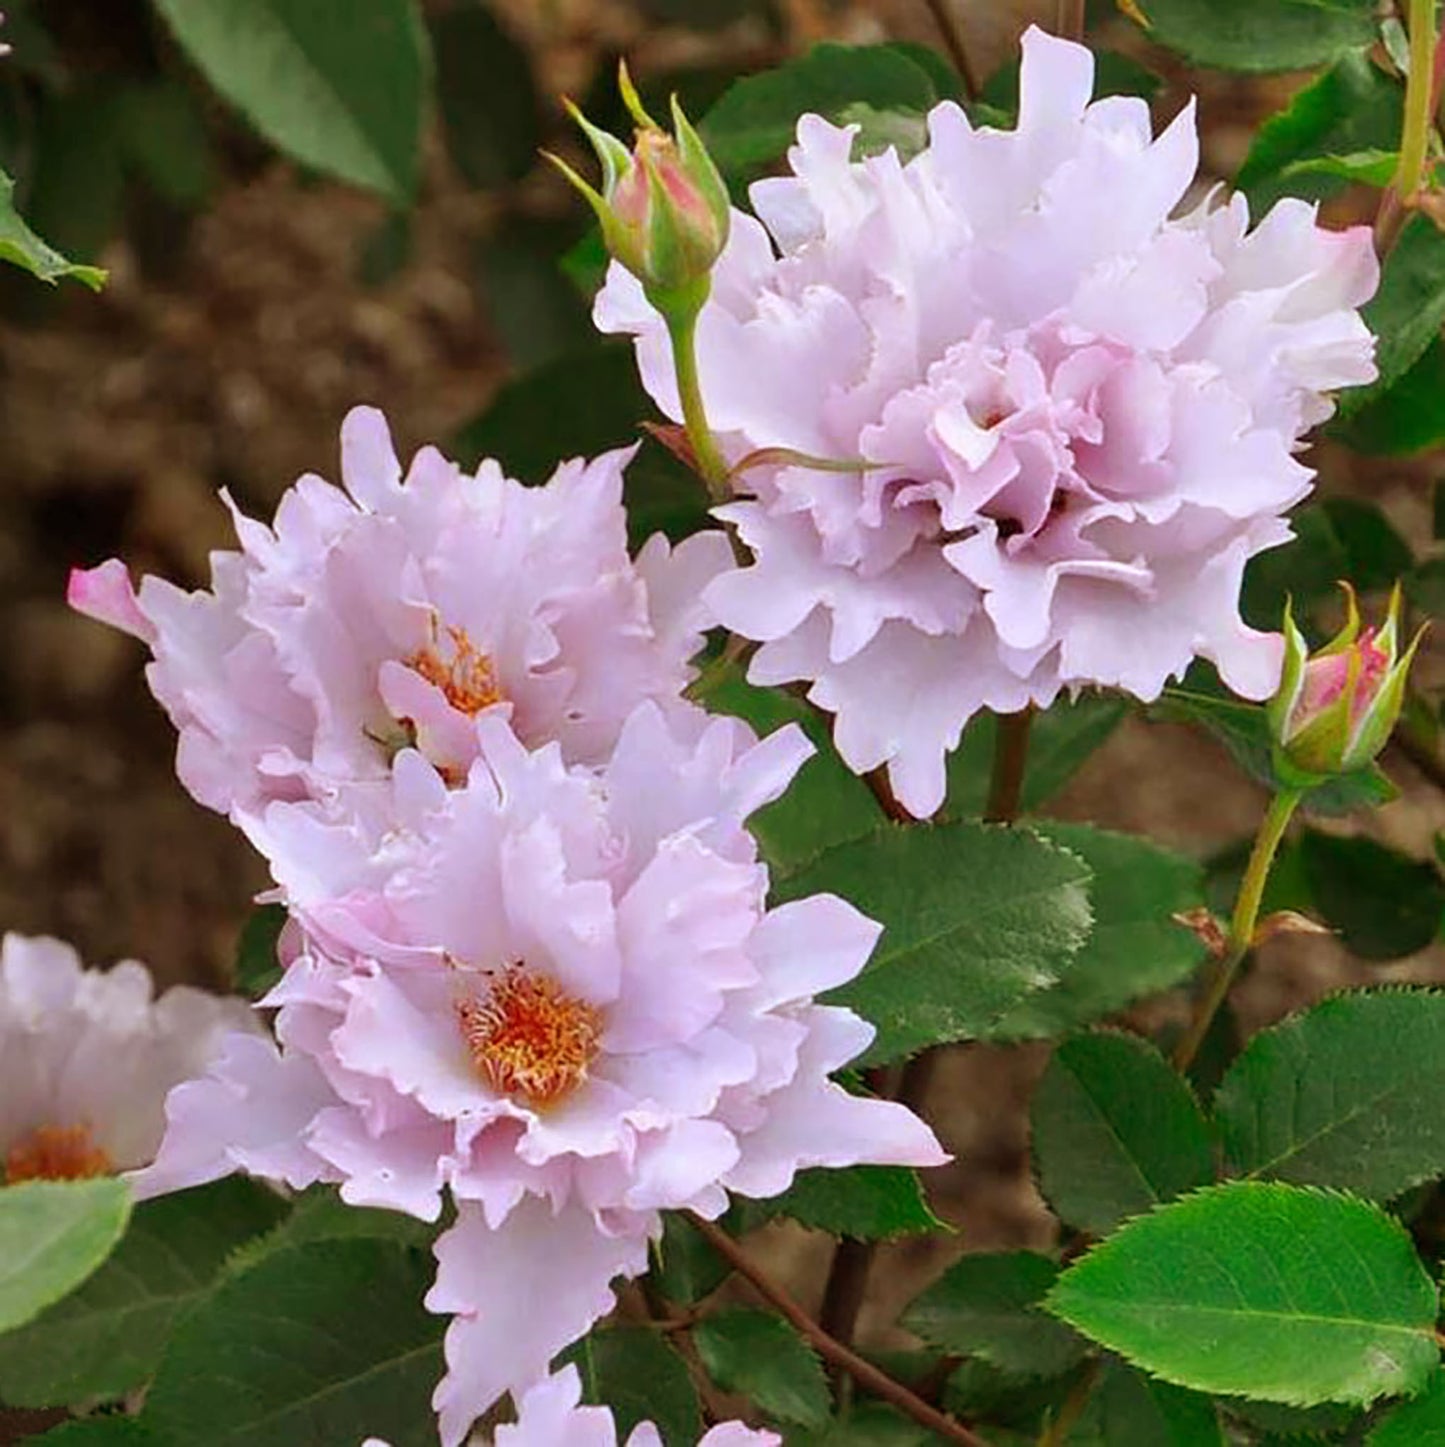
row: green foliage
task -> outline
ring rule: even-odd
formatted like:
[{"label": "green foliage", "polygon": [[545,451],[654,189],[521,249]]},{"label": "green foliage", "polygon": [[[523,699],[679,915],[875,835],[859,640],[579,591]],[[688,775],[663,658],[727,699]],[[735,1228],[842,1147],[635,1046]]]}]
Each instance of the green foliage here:
[{"label": "green foliage", "polygon": [[288,917],[285,907],[279,904],[264,904],[254,908],[246,919],[238,939],[233,969],[234,988],[251,999],[259,999],[279,981],[283,972],[277,957],[278,942]]},{"label": "green foliage", "polygon": [[209,201],[218,183],[216,156],[209,142],[201,109],[191,88],[175,77],[164,77],[156,81],[133,82],[120,89],[113,100],[113,115],[121,156],[160,198],[183,211],[199,209]]},{"label": "green foliage", "polygon": [[52,1447],[147,1447],[147,1443],[159,1447],[156,1437],[138,1419],[116,1414],[95,1416],[63,1424],[40,1437],[25,1439],[30,1442],[48,1444]]},{"label": "green foliage", "polygon": [[1379,290],[1362,312],[1377,340],[1375,358],[1379,375],[1376,383],[1344,393],[1341,399],[1341,414],[1350,416],[1389,391],[1418,362],[1445,323],[1445,236],[1426,215],[1414,215],[1407,221],[1383,265]]},{"label": "green foliage", "polygon": [[1250,72],[1300,69],[1328,63],[1351,51],[1370,45],[1375,37],[1374,7],[1370,0],[1334,0],[1328,4],[1309,0],[1150,0],[1141,0],[1139,7],[1149,23],[1148,38],[1179,51],[1196,64]]},{"label": "green foliage", "polygon": [[1052,1377],[1066,1370],[1082,1358],[1086,1345],[1074,1331],[1049,1318],[1040,1306],[1059,1275],[1057,1263],[1032,1251],[966,1254],[911,1303],[901,1322],[926,1342],[953,1353],[975,1356],[1013,1377]]},{"label": "green foliage", "polygon": [[1393,960],[1425,947],[1436,937],[1445,907],[1445,882],[1433,862],[1413,858],[1364,836],[1341,836],[1310,830],[1301,835],[1300,846],[1304,871],[1316,908],[1328,924],[1337,929],[1351,952],[1370,960]]},{"label": "green foliage", "polygon": [[1034,1156],[1041,1190],[1061,1219],[1094,1235],[1106,1235],[1123,1220],[1213,1180],[1213,1147],[1209,1129],[1188,1086],[1148,1042],[1131,1035],[1104,1032],[1072,1038],[1058,1047],[1034,1095],[1031,1118]]},{"label": "green foliage", "polygon": [[90,1277],[115,1247],[124,1230],[131,1211],[130,1189],[114,1177],[75,1181],[27,1181],[0,1188],[0,1332],[23,1326]]},{"label": "green foliage", "polygon": [[[639,440],[639,420],[651,414],[652,407],[638,380],[631,346],[620,343],[592,347],[548,362],[500,388],[486,412],[465,427],[454,440],[452,452],[463,465],[473,466],[484,456],[498,459],[507,473],[529,483],[544,483],[560,459],[593,455],[613,447],[628,446]],[[630,538],[636,548],[659,529],[678,540],[707,523],[704,486],[654,440],[648,439],[627,470],[624,491]]]},{"label": "green foliage", "polygon": [[938,1440],[932,1433],[880,1402],[866,1401],[855,1406],[843,1416],[816,1432],[790,1431],[787,1440],[788,1447],[933,1447]]},{"label": "green foliage", "polygon": [[682,1213],[664,1212],[662,1239],[652,1247],[651,1279],[668,1300],[689,1307],[712,1293],[730,1275],[730,1268]]},{"label": "green foliage", "polygon": [[1385,393],[1362,406],[1334,430],[1337,436],[1354,450],[1368,454],[1393,455],[1411,454],[1445,443],[1445,342],[1436,336],[1417,360]]},{"label": "green foliage", "polygon": [[429,1247],[440,1226],[430,1225],[402,1212],[378,1208],[352,1206],[343,1202],[335,1186],[314,1185],[296,1197],[290,1213],[268,1240],[268,1244],[295,1246],[313,1241],[363,1237],[376,1237],[414,1246]]},{"label": "green foliage", "polygon": [[693,1447],[702,1431],[697,1394],[684,1361],[659,1333],[644,1327],[614,1327],[595,1330],[564,1354],[563,1360],[578,1365],[585,1402],[609,1406],[614,1414],[619,1441],[624,1441],[638,1422],[648,1420],[656,1424],[666,1447]]},{"label": "green foliage", "polygon": [[[1065,786],[1091,755],[1108,740],[1128,711],[1128,703],[1114,694],[1086,693],[1076,700],[1061,699],[1048,709],[1037,713],[1030,726],[1029,748],[1020,800],[1023,813],[1034,813]],[[969,722],[959,745],[948,757],[948,790],[942,816],[946,819],[979,817],[985,810],[998,720],[991,711],[982,711]]]},{"label": "green foliage", "polygon": [[1203,904],[1203,874],[1197,863],[1139,838],[1082,825],[1050,823],[1032,825],[1033,832],[1081,857],[1094,873],[1088,889],[1094,922],[1085,945],[1065,963],[1058,983],[1024,998],[990,1030],[990,1038],[1000,1040],[1053,1037],[1098,1020],[1143,996],[1171,988],[1194,971],[1203,958],[1203,947],[1195,934],[1174,922],[1172,916]]},{"label": "green foliage", "polygon": [[264,1253],[228,1277],[178,1323],[147,1397],[142,1419],[158,1437],[176,1446],[203,1441],[219,1447],[272,1447],[281,1442],[356,1442],[375,1434],[397,1447],[433,1447],[436,1429],[428,1403],[442,1368],[440,1336],[445,1323],[420,1304],[433,1276],[429,1256],[378,1238],[324,1241]]},{"label": "green foliage", "polygon": [[1395,1407],[1375,1426],[1366,1439],[1367,1447],[1445,1447],[1445,1370],[1436,1369],[1423,1393],[1413,1400]]},{"label": "green foliage", "polygon": [[1345,1194],[1273,1183],[1236,1182],[1201,1190],[1128,1223],[1064,1272],[1045,1303],[1057,1315],[1151,1374],[1182,1387],[1307,1406],[1326,1401],[1367,1404],[1382,1396],[1419,1391],[1439,1357],[1433,1334],[1439,1295],[1401,1226],[1377,1207]]},{"label": "green foliage", "polygon": [[1333,67],[1296,93],[1288,107],[1261,125],[1234,182],[1248,196],[1252,215],[1258,217],[1281,196],[1293,195],[1316,200],[1340,189],[1346,177],[1307,168],[1320,160],[1379,150],[1389,151],[1398,144],[1402,126],[1403,86],[1373,63],[1367,51],[1346,53]]},{"label": "green foliage", "polygon": [[437,68],[436,85],[447,147],[454,163],[468,182],[477,187],[496,187],[525,177],[535,164],[542,141],[542,105],[528,53],[484,5],[473,0],[446,10],[429,21]]},{"label": "green foliage", "polygon": [[1423,989],[1344,993],[1253,1037],[1226,1076],[1216,1096],[1216,1118],[1230,1168],[1233,1172],[1306,1184],[1337,1186],[1384,1202],[1445,1170],[1445,995]]},{"label": "green foliage", "polygon": [[842,762],[832,745],[827,721],[805,702],[784,691],[748,684],[739,665],[721,658],[708,666],[692,691],[695,699],[710,711],[731,714],[746,720],[763,736],[791,722],[802,727],[817,751],[803,766],[782,798],[758,811],[748,823],[770,868],[775,885],[822,855],[828,848],[870,835],[880,827],[880,810],[867,785]]},{"label": "green foliage", "polygon": [[781,1214],[812,1228],[862,1240],[876,1240],[946,1228],[930,1210],[916,1172],[907,1168],[865,1165],[842,1169],[821,1168],[799,1172],[789,1190],[769,1203]]},{"label": "green foliage", "polygon": [[72,263],[34,233],[14,208],[14,184],[10,176],[0,170],[0,259],[25,270],[38,279],[54,284],[64,278],[73,278],[98,291],[105,282],[105,272],[99,268]]},{"label": "green foliage", "polygon": [[824,42],[800,58],[772,70],[738,80],[706,114],[699,129],[717,165],[725,171],[746,171],[778,158],[793,141],[798,118],[805,113],[816,113],[839,123],[855,118],[847,114],[861,105],[881,113],[924,116],[940,98],[930,72],[904,49],[887,45],[852,47]]},{"label": "green foliage", "polygon": [[416,188],[420,136],[431,64],[425,29],[413,0],[371,0],[361,9],[345,0],[154,0],[177,39],[215,87],[275,145],[304,164],[376,192],[396,205],[408,205]]},{"label": "green foliage", "polygon": [[1142,1374],[1117,1361],[1107,1364],[1092,1395],[1102,1443],[1109,1447],[1224,1447],[1225,1440],[1214,1404],[1207,1398]]},{"label": "green foliage", "polygon": [[118,1397],[143,1383],[156,1367],[171,1330],[181,1313],[204,1296],[234,1249],[272,1228],[288,1211],[285,1202],[271,1190],[239,1177],[138,1205],[117,1248],[93,1276],[29,1324],[0,1337],[0,1400],[23,1407],[62,1406],[70,1402]]},{"label": "green foliage", "polygon": [[774,1419],[814,1429],[824,1426],[830,1413],[831,1395],[821,1364],[815,1353],[782,1318],[770,1312],[740,1308],[721,1311],[704,1318],[692,1331],[692,1342],[711,1379],[724,1391],[746,1395]]},{"label": "green foliage", "polygon": [[936,826],[886,826],[869,837],[833,848],[783,882],[778,892],[788,900],[831,890],[886,926],[865,972],[826,998],[854,1009],[878,1027],[878,1036],[860,1061],[866,1065],[897,1059],[930,1044],[983,1036],[1021,999],[1056,982],[1066,961],[1084,945],[1092,919],[1087,896],[1088,868],[1078,857],[1024,830],[962,823]]}]

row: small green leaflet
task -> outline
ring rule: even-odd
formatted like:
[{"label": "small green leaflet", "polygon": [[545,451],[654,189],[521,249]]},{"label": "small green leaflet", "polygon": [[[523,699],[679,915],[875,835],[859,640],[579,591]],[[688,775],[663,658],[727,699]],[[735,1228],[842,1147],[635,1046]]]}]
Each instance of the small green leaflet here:
[{"label": "small green leaflet", "polygon": [[583,1398],[588,1403],[604,1405],[612,1410],[620,1440],[624,1441],[639,1421],[653,1421],[658,1428],[666,1447],[693,1447],[702,1431],[698,1398],[685,1362],[659,1332],[643,1327],[626,1326],[595,1329],[564,1354],[563,1361],[576,1363],[582,1380]]},{"label": "small green leaflet", "polygon": [[1418,1392],[1439,1360],[1433,1332],[1439,1294],[1401,1225],[1377,1207],[1347,1194],[1262,1182],[1236,1182],[1207,1188],[1132,1220],[1063,1273],[1045,1303],[1053,1313],[1155,1377],[1192,1389],[1307,1406],[1330,1400],[1365,1405],[1383,1396]]},{"label": "small green leaflet", "polygon": [[122,1235],[131,1210],[130,1189],[118,1179],[107,1177],[80,1181],[27,1181],[0,1188],[0,1332],[21,1327],[82,1283],[102,1264]]},{"label": "small green leaflet", "polygon": [[13,196],[15,183],[5,171],[0,171],[0,258],[27,271],[38,279],[53,284],[64,278],[74,278],[95,291],[101,290],[106,278],[105,270],[97,267],[72,263],[35,234],[15,210]]},{"label": "small green leaflet", "polygon": [[1033,1148],[1040,1188],[1058,1215],[1069,1224],[1095,1235],[1106,1235],[1125,1219],[1213,1180],[1213,1139],[1188,1085],[1146,1040],[1122,1033],[1101,1032],[1072,1038],[1058,1047],[1035,1093],[1031,1110]]},{"label": "small green leaflet", "polygon": [[1223,1079],[1216,1096],[1216,1117],[1230,1172],[1306,1184],[1338,1186],[1385,1202],[1416,1184],[1445,1173],[1445,994],[1429,990],[1394,989],[1343,993],[1254,1036]]},{"label": "small green leaflet", "polygon": [[1331,62],[1350,51],[1370,45],[1376,36],[1373,0],[1338,0],[1326,5],[1303,0],[1141,0],[1136,6],[1148,23],[1148,39],[1179,51],[1197,64],[1231,70],[1261,72],[1307,68]]},{"label": "small green leaflet", "polygon": [[709,1375],[723,1391],[745,1395],[776,1419],[815,1429],[825,1425],[832,1401],[826,1377],[815,1353],[782,1318],[769,1312],[749,1309],[729,1309],[706,1316],[692,1331],[692,1341]]},{"label": "small green leaflet", "polygon": [[1067,962],[1085,943],[1092,918],[1086,888],[1091,873],[1083,860],[1025,830],[968,823],[931,826],[885,826],[871,836],[833,848],[783,882],[777,891],[785,900],[834,891],[886,928],[864,973],[825,998],[855,1010],[879,1029],[861,1064],[895,1060],[928,1045],[982,1036],[1024,997],[1055,983]]},{"label": "small green leaflet", "polygon": [[1421,1395],[1394,1408],[1375,1426],[1366,1439],[1367,1447],[1445,1447],[1445,1370],[1437,1369],[1432,1376],[1426,1389]]},{"label": "small green leaflet", "polygon": [[1073,1330],[1049,1319],[1039,1307],[1060,1273],[1056,1262],[1033,1251],[966,1254],[908,1306],[901,1323],[928,1343],[954,1353],[977,1357],[1014,1377],[1052,1377],[1068,1369],[1082,1357],[1086,1344]]}]

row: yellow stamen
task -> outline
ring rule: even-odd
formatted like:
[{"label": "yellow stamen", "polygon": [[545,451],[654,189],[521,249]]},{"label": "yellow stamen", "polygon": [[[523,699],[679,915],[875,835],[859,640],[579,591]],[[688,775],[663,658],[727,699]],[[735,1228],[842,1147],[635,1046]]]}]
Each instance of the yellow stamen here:
[{"label": "yellow stamen", "polygon": [[415,672],[441,690],[453,708],[471,717],[502,700],[503,696],[491,659],[472,643],[465,629],[449,627],[444,630],[450,647],[444,647],[439,637],[405,661]]}]

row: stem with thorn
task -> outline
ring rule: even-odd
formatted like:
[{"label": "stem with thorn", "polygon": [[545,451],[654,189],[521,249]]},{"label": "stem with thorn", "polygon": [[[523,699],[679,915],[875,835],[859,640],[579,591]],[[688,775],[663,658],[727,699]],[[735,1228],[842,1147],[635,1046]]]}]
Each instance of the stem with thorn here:
[{"label": "stem with thorn", "polygon": [[792,1325],[824,1360],[844,1371],[863,1388],[886,1401],[930,1431],[948,1441],[967,1447],[988,1447],[982,1438],[934,1407],[829,1334],[757,1265],[753,1263],[737,1242],[717,1225],[689,1213],[689,1220],[720,1256],[758,1291],[759,1295]]}]

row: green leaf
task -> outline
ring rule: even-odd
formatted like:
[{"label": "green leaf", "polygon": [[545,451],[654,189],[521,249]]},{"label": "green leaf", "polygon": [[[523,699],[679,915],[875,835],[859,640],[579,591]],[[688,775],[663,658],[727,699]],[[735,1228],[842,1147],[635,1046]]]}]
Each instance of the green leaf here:
[{"label": "green leaf", "polygon": [[1064,966],[1058,983],[1023,999],[990,1032],[990,1038],[1000,1040],[1053,1037],[1097,1021],[1141,997],[1173,987],[1197,969],[1205,950],[1195,934],[1174,922],[1173,915],[1203,905],[1203,873],[1198,863],[1139,838],[1082,825],[1049,822],[1032,825],[1034,832],[1082,858],[1094,873],[1089,890],[1094,922],[1087,942]]},{"label": "green leaf", "polygon": [[1340,0],[1340,4],[1328,6],[1297,0],[1140,0],[1139,7],[1149,22],[1148,38],[1178,51],[1197,64],[1238,71],[1261,72],[1308,68],[1332,62],[1348,52],[1371,45],[1376,34],[1371,0]]},{"label": "green leaf", "polygon": [[254,908],[248,916],[239,936],[233,970],[234,988],[252,999],[258,999],[270,990],[280,979],[283,972],[277,956],[279,938],[288,918],[286,908],[279,904],[264,904]]},{"label": "green leaf", "polygon": [[441,1335],[445,1323],[421,1306],[432,1275],[430,1257],[376,1238],[317,1242],[267,1253],[227,1279],[179,1323],[146,1400],[142,1420],[160,1437],[179,1443],[207,1442],[212,1447],[270,1447],[291,1442],[353,1443],[375,1434],[397,1447],[434,1447],[436,1430],[429,1397],[442,1370]]},{"label": "green leaf", "polygon": [[27,271],[36,278],[53,284],[63,278],[74,278],[97,292],[104,283],[106,274],[102,269],[70,262],[33,232],[15,210],[13,201],[14,183],[8,174],[0,170],[0,258]]},{"label": "green leaf", "polygon": [[701,1417],[696,1392],[684,1361],[659,1333],[644,1327],[615,1327],[596,1329],[565,1353],[562,1360],[576,1363],[582,1380],[584,1402],[608,1406],[613,1412],[619,1441],[624,1441],[639,1421],[654,1421],[666,1447],[693,1447],[701,1433]]},{"label": "green leaf", "polygon": [[778,893],[786,900],[835,891],[886,928],[864,973],[824,998],[855,1010],[878,1027],[878,1035],[860,1062],[870,1064],[897,1059],[930,1044],[982,1036],[1025,996],[1055,983],[1066,961],[1084,945],[1091,921],[1087,892],[1089,869],[1078,857],[1022,829],[961,823],[936,826],[884,826],[875,835],[834,848],[781,883]]},{"label": "green leaf", "polygon": [[1375,1426],[1366,1439],[1367,1447],[1445,1447],[1445,1371],[1437,1369],[1431,1377],[1425,1391],[1419,1396],[1394,1408]]},{"label": "green leaf", "polygon": [[542,107],[528,50],[480,3],[462,3],[431,18],[430,27],[437,68],[436,87],[448,150],[459,171],[472,186],[486,188],[520,180],[534,167],[542,140]]},{"label": "green leaf", "polygon": [[145,1447],[149,1444],[159,1445],[155,1436],[136,1418],[118,1414],[95,1416],[62,1424],[39,1437],[25,1439],[32,1443],[47,1444],[51,1447]]},{"label": "green leaf", "polygon": [[1347,1195],[1275,1183],[1235,1182],[1202,1190],[1131,1221],[1064,1272],[1045,1303],[1055,1314],[1154,1376],[1193,1389],[1307,1406],[1326,1401],[1367,1404],[1382,1396],[1418,1391],[1439,1359],[1433,1331],[1439,1296],[1403,1228],[1379,1208]]},{"label": "green leaf", "polygon": [[1264,1433],[1277,1434],[1291,1444],[1298,1438],[1313,1440],[1332,1436],[1343,1431],[1359,1420],[1361,1413],[1359,1408],[1327,1403],[1307,1408],[1287,1406],[1276,1403],[1225,1397],[1219,1404],[1228,1415]]},{"label": "green leaf", "polygon": [[1427,216],[1417,214],[1409,218],[1383,265],[1379,289],[1361,312],[1377,340],[1375,358],[1379,376],[1373,384],[1342,393],[1340,409],[1342,416],[1351,416],[1384,394],[1416,364],[1439,333],[1445,318],[1445,236]]},{"label": "green leaf", "polygon": [[1407,455],[1445,443],[1445,341],[1436,336],[1414,364],[1392,387],[1359,409],[1331,431],[1354,450],[1373,455]]},{"label": "green leaf", "polygon": [[770,1312],[748,1309],[731,1309],[705,1317],[692,1331],[692,1341],[704,1366],[715,1383],[726,1392],[747,1396],[774,1419],[816,1429],[827,1423],[832,1396],[820,1362],[815,1353],[782,1318]]},{"label": "green leaf", "polygon": [[1445,995],[1428,990],[1400,990],[1342,994],[1253,1037],[1226,1076],[1216,1096],[1216,1118],[1232,1172],[1299,1183],[1337,1186],[1385,1202],[1418,1183],[1445,1173]]},{"label": "green leaf", "polygon": [[1330,926],[1339,931],[1350,951],[1370,961],[1395,959],[1424,948],[1436,937],[1445,907],[1445,883],[1433,862],[1413,858],[1364,836],[1343,837],[1307,829],[1299,840],[1304,870],[1318,912]]},{"label": "green leaf", "polygon": [[1259,217],[1282,196],[1293,195],[1316,200],[1341,188],[1344,178],[1300,169],[1319,158],[1396,147],[1402,128],[1403,86],[1374,64],[1364,50],[1344,55],[1336,65],[1297,92],[1286,109],[1270,118],[1259,128],[1234,184],[1248,196],[1252,215]]},{"label": "green leaf", "polygon": [[167,77],[154,81],[128,83],[115,97],[113,113],[119,147],[125,160],[165,202],[183,210],[198,210],[208,202],[218,183],[217,159],[208,139],[204,118],[193,90],[176,77]]},{"label": "green leaf", "polygon": [[977,1357],[1016,1377],[1049,1377],[1065,1371],[1082,1357],[1086,1345],[1076,1333],[1045,1315],[1040,1305],[1060,1275],[1057,1263],[1032,1251],[966,1254],[912,1302],[901,1317],[902,1324],[926,1342],[952,1353]]},{"label": "green leaf", "polygon": [[79,1288],[25,1326],[0,1337],[0,1399],[19,1407],[53,1407],[84,1400],[118,1397],[142,1384],[154,1372],[171,1330],[181,1313],[204,1295],[233,1250],[270,1229],[287,1214],[287,1204],[272,1191],[240,1177],[198,1189],[140,1204],[132,1215],[128,1229],[110,1258]]},{"label": "green leaf", "polygon": [[181,45],[225,98],[242,111],[268,140],[300,162],[376,192],[398,206],[409,204],[416,187],[420,136],[430,68],[426,33],[413,0],[371,0],[361,9],[345,0],[154,0]]},{"label": "green leaf", "polygon": [[877,111],[925,114],[939,99],[929,72],[900,50],[888,45],[853,47],[824,42],[805,55],[780,67],[738,80],[704,117],[699,130],[715,161],[725,171],[744,171],[778,158],[793,141],[798,118],[805,113],[816,113],[836,122],[850,109],[863,104]]},{"label": "green leaf", "polygon": [[27,1181],[0,1188],[0,1332],[20,1327],[77,1287],[97,1270],[121,1237],[132,1208],[129,1190],[118,1178],[99,1178],[79,1181]]},{"label": "green leaf", "polygon": [[[1034,813],[1061,790],[1097,749],[1105,743],[1128,712],[1128,702],[1114,694],[1086,693],[1075,700],[1061,699],[1048,709],[1037,713],[1030,726],[1029,749],[1020,802],[1023,813]],[[948,791],[942,815],[944,819],[980,817],[986,806],[997,727],[997,716],[987,711],[977,714],[964,731],[960,744],[948,757]]]},{"label": "green leaf", "polygon": [[861,1240],[880,1240],[906,1234],[923,1233],[946,1228],[930,1209],[915,1171],[902,1167],[862,1165],[844,1169],[820,1168],[799,1172],[788,1191],[768,1202],[777,1212],[808,1227]]},{"label": "green leaf", "polygon": [[762,736],[790,723],[800,725],[817,751],[803,766],[782,798],[758,811],[748,823],[770,868],[775,885],[834,846],[871,835],[880,827],[880,808],[866,784],[842,762],[832,744],[827,721],[804,701],[781,690],[748,684],[739,665],[721,659],[708,666],[692,690],[692,696],[707,709],[744,718]]},{"label": "green leaf", "polygon": [[1109,1362],[1094,1392],[1102,1441],[1112,1447],[1224,1447],[1225,1440],[1214,1404],[1206,1397],[1156,1380],[1117,1362]]},{"label": "green leaf", "polygon": [[817,1432],[797,1431],[788,1433],[788,1447],[934,1447],[938,1440],[932,1433],[880,1402],[863,1401],[852,1408],[846,1417],[831,1422]]},{"label": "green leaf", "polygon": [[1373,148],[1344,154],[1330,154],[1301,160],[1290,164],[1282,174],[1287,178],[1301,176],[1323,175],[1354,184],[1363,184],[1379,188],[1388,187],[1399,165],[1398,152]]},{"label": "green leaf", "polygon": [[352,1206],[343,1201],[335,1187],[315,1184],[296,1197],[293,1209],[273,1237],[276,1245],[296,1246],[313,1241],[371,1237],[429,1249],[433,1239],[443,1227],[424,1222],[402,1212],[378,1208]]},{"label": "green leaf", "polygon": [[1033,1151],[1041,1190],[1061,1219],[1095,1236],[1108,1234],[1123,1220],[1213,1180],[1213,1150],[1208,1126],[1186,1082],[1146,1040],[1120,1033],[1102,1032],[1072,1038],[1057,1048],[1036,1091],[1031,1108]]},{"label": "green leaf", "polygon": [[[500,388],[488,410],[458,433],[453,449],[460,463],[471,466],[483,457],[496,457],[508,474],[530,483],[545,482],[559,459],[589,455],[639,441],[641,420],[655,413],[637,378],[632,346],[613,342],[551,360]],[[653,439],[646,439],[627,471],[624,490],[631,542],[635,548],[658,530],[677,540],[708,524],[704,485]]]},{"label": "green leaf", "polygon": [[691,1306],[712,1293],[730,1274],[731,1269],[688,1220],[684,1214],[665,1211],[662,1215],[662,1239],[653,1246],[651,1272],[652,1278],[665,1297],[681,1306]]}]

